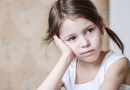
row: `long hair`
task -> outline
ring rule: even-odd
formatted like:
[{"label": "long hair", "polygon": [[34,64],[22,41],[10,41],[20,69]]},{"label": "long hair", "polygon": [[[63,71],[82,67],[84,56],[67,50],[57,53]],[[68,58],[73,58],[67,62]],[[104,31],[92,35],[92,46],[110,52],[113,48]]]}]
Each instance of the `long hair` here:
[{"label": "long hair", "polygon": [[106,26],[104,26],[103,19],[99,14],[94,4],[89,0],[57,0],[53,5],[50,10],[49,15],[48,22],[49,24],[46,37],[44,39],[48,44],[53,40],[53,36],[55,35],[59,36],[59,31],[63,21],[65,17],[70,18],[75,18],[75,19],[80,17],[86,19],[90,20],[91,21],[96,25],[97,25],[100,30],[101,33],[103,33],[104,28],[112,40],[116,43],[119,48],[120,48],[123,54],[124,50],[124,46],[120,39],[119,38],[111,29]]}]

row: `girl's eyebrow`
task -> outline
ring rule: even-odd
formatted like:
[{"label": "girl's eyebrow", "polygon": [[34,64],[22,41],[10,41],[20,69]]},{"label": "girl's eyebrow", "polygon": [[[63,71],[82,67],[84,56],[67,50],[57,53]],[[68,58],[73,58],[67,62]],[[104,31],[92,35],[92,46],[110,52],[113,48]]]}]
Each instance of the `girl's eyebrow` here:
[{"label": "girl's eyebrow", "polygon": [[82,31],[83,32],[87,30],[85,29],[87,29],[94,26],[95,28],[95,25],[94,24],[90,24],[90,25],[84,27]]},{"label": "girl's eyebrow", "polygon": [[84,27],[82,31],[85,31],[83,30],[87,29],[95,25],[93,24],[89,24],[91,25],[85,26],[85,29]]},{"label": "girl's eyebrow", "polygon": [[64,38],[69,37],[76,35],[76,33],[75,33],[68,35],[64,36]]},{"label": "girl's eyebrow", "polygon": [[[82,31],[83,33],[84,31],[85,30],[93,26],[94,26],[94,24],[90,24],[90,25],[84,27]],[[76,33],[73,33],[69,35],[65,35],[64,38],[76,35]]]}]

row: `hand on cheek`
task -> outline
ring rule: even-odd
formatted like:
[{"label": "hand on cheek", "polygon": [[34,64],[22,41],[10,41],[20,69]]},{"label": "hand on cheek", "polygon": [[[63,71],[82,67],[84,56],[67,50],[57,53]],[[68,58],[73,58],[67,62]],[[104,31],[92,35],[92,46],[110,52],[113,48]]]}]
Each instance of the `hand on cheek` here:
[{"label": "hand on cheek", "polygon": [[64,41],[59,38],[57,38],[59,37],[55,35],[53,36],[55,45],[59,48],[62,54],[65,54],[73,56],[73,58],[75,58],[75,54],[74,53],[70,48],[69,46],[64,43]]}]

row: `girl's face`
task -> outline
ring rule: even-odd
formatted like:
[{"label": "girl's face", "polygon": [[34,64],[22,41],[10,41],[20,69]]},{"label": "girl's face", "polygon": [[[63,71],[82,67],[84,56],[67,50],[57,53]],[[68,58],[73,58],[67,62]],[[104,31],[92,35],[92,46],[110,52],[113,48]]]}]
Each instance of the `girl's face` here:
[{"label": "girl's face", "polygon": [[66,18],[67,19],[64,19],[63,23],[60,30],[60,37],[65,43],[66,44],[68,45],[75,54],[78,59],[86,62],[94,62],[97,58],[99,55],[102,45],[102,36],[99,29],[94,23],[89,20],[83,19],[84,18],[79,18],[74,20]]}]

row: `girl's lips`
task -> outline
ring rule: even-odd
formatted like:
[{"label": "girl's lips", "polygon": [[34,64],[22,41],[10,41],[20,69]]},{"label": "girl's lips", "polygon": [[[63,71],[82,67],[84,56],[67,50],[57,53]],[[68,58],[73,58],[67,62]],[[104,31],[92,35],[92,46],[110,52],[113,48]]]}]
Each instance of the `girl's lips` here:
[{"label": "girl's lips", "polygon": [[81,53],[81,56],[84,57],[92,55],[92,54],[94,50],[90,50],[88,51],[87,51],[83,53]]}]

